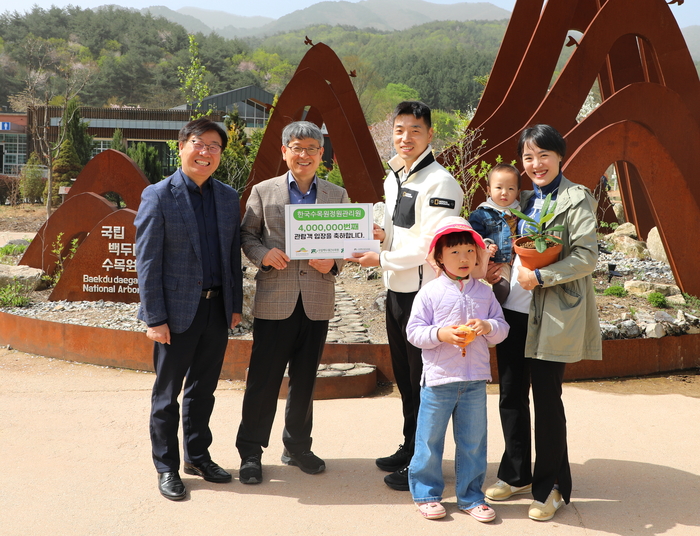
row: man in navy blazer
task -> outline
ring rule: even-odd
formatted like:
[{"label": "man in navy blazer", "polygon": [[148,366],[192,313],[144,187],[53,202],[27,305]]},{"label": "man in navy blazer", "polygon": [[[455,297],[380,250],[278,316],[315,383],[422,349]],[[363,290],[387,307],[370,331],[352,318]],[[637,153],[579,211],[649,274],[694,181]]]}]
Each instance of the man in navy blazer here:
[{"label": "man in navy blazer", "polygon": [[154,364],[156,379],[153,387],[150,426],[153,460],[158,473],[158,487],[163,496],[174,501],[185,498],[186,489],[179,475],[180,457],[177,433],[180,419],[178,397],[184,385],[182,412],[185,473],[200,476],[211,482],[230,482],[231,475],[212,461],[208,449],[212,441],[209,421],[214,405],[214,396],[228,340],[228,328],[240,323],[242,307],[242,278],[240,244],[240,214],[238,194],[235,190],[211,177],[219,165],[221,153],[227,143],[227,135],[221,127],[206,117],[186,124],[179,133],[178,143],[182,165],[173,175],[144,189],[136,219],[136,259],[141,301],[138,317],[148,325],[147,337],[154,341]]}]

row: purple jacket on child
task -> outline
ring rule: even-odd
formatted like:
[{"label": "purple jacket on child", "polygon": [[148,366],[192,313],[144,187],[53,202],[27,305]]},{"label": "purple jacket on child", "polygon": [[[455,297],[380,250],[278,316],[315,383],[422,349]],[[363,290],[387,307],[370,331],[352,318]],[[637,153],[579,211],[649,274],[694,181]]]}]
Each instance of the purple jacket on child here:
[{"label": "purple jacket on child", "polygon": [[[409,342],[422,350],[423,371],[420,385],[435,386],[460,381],[491,380],[490,358],[488,345],[501,343],[508,334],[509,326],[504,319],[502,310],[490,287],[472,277],[463,281],[465,287],[460,290],[460,283],[451,279],[443,273],[440,277],[430,282],[421,289],[416,296],[406,330]],[[438,328],[463,324],[471,318],[486,320],[491,324],[492,330],[488,335],[478,336],[466,348],[466,359],[461,356],[461,348],[439,341],[437,337]]]}]

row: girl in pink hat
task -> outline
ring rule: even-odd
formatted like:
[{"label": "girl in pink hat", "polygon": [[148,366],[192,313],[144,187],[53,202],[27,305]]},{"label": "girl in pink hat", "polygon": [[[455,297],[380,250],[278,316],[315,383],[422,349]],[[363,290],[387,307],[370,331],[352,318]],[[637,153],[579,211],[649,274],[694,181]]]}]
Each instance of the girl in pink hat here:
[{"label": "girl in pink hat", "polygon": [[415,450],[408,470],[410,492],[421,514],[428,519],[442,518],[447,514],[441,503],[444,484],[442,461],[447,424],[452,416],[456,451],[455,458],[457,507],[483,523],[495,520],[495,513],[486,502],[482,488],[486,472],[486,382],[491,380],[488,345],[504,341],[509,329],[501,309],[490,287],[479,281],[476,273],[483,274],[488,255],[482,239],[462,217],[449,217],[442,220],[430,245],[429,259],[442,274],[423,287],[416,296],[406,330],[409,342],[422,350],[423,371],[421,379],[421,399],[416,431]]}]

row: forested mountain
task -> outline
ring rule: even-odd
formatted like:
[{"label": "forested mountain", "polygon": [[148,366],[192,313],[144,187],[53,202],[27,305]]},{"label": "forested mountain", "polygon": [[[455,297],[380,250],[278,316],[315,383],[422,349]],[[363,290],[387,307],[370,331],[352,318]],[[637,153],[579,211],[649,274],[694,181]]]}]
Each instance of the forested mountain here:
[{"label": "forested mountain", "polygon": [[[386,32],[343,26],[319,25],[262,39],[227,39],[215,34],[196,34],[200,57],[208,72],[206,81],[212,94],[253,84],[278,94],[285,86],[308,46],[304,44],[305,36],[332,47],[350,71],[354,69],[358,76],[353,79],[368,117],[389,84],[399,85],[401,91],[412,89],[430,105],[446,110],[463,109],[475,105],[482,87],[473,81],[474,76],[489,74],[508,21],[470,21],[466,22],[431,22],[402,31]],[[79,96],[84,105],[103,106],[111,104],[170,107],[184,102],[176,68],[189,65],[188,38],[184,28],[163,18],[113,6],[90,10],[77,7],[42,9],[36,6],[25,14],[5,12],[0,19],[0,106],[10,105],[10,96],[20,94],[27,86],[28,76],[39,62],[48,58],[74,70],[90,70],[91,76]]]},{"label": "forested mountain", "polygon": [[342,25],[386,31],[402,30],[433,21],[503,20],[510,18],[510,12],[487,2],[463,2],[449,5],[432,3],[424,0],[365,0],[358,2],[334,1],[322,1],[301,10],[294,11],[275,20],[262,17],[241,17],[224,12],[188,7],[174,11],[161,6],[145,8],[141,11],[165,17],[184,26],[190,32],[208,32],[201,28],[202,23],[209,27],[209,32],[214,31],[225,37],[262,37],[284,32],[299,30],[311,25],[323,24],[332,26]]}]

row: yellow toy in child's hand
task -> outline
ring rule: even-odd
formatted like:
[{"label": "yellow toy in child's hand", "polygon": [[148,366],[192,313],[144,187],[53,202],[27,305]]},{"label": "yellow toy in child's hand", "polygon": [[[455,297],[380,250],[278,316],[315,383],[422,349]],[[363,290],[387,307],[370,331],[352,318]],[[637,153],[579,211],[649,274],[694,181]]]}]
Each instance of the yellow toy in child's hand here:
[{"label": "yellow toy in child's hand", "polygon": [[476,331],[471,327],[465,324],[457,326],[457,330],[464,333],[463,341],[458,346],[464,348],[473,341],[476,337]]}]

